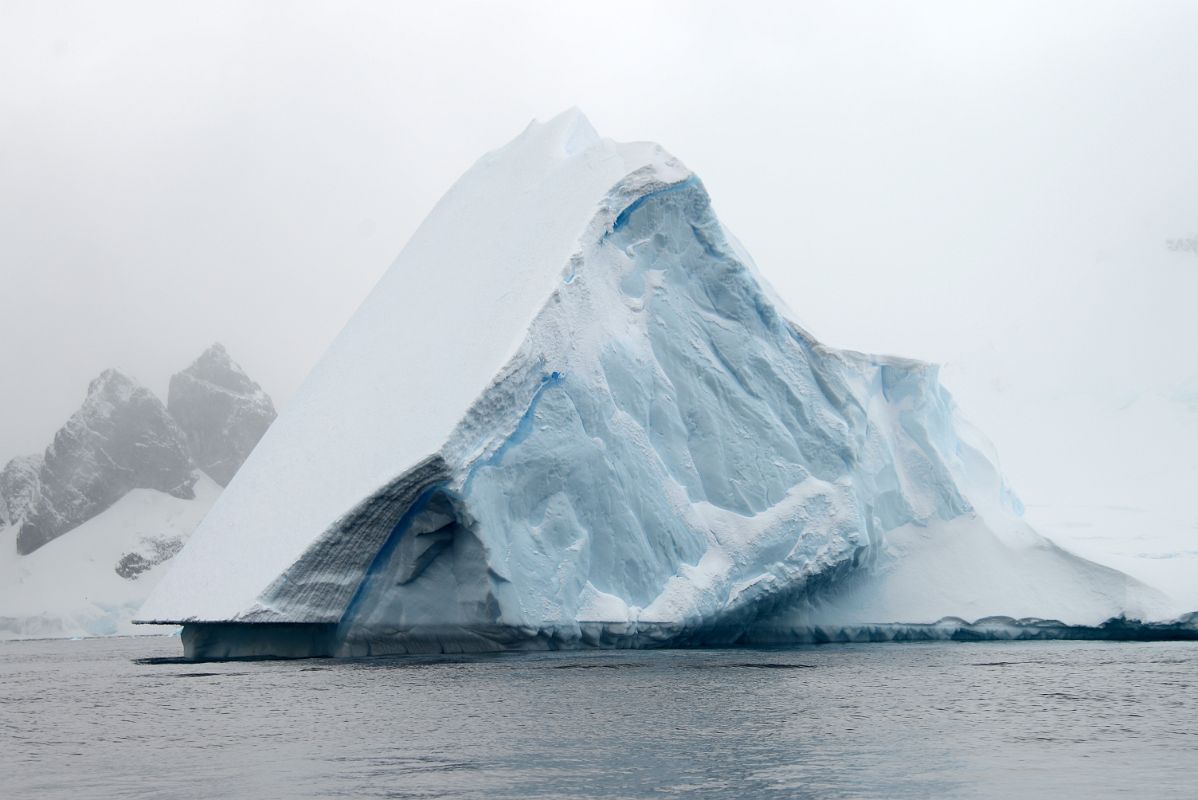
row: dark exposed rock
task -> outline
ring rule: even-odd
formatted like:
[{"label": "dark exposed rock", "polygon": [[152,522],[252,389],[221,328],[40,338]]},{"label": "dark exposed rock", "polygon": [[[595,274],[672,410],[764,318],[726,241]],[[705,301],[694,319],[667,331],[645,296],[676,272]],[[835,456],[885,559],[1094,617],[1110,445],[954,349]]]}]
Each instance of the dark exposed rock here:
[{"label": "dark exposed rock", "polygon": [[[17,532],[17,552],[27,554],[107,509],[133,488],[155,489],[183,498],[192,498],[197,465],[221,485],[226,485],[277,414],[269,397],[233,362],[220,344],[211,346],[190,367],[171,378],[168,408],[149,390],[117,370],[107,370],[91,383],[84,404],[55,436],[44,455],[14,458],[0,472],[0,527],[11,525]],[[118,568],[133,576],[174,554],[156,550],[148,555],[133,553]]]},{"label": "dark exposed rock", "polygon": [[186,369],[171,378],[168,396],[168,411],[186,434],[190,452],[197,466],[222,486],[226,486],[277,415],[269,396],[234,362],[221,344],[214,344]]},{"label": "dark exposed rock", "polygon": [[143,540],[141,551],[126,552],[120,559],[115,567],[116,573],[123,578],[130,580],[135,580],[143,573],[168,560],[178,553],[184,545],[184,540],[179,538],[155,537]]},{"label": "dark exposed rock", "polygon": [[38,497],[40,484],[39,475],[43,461],[43,456],[38,454],[13,458],[0,472],[0,526],[22,524]]},{"label": "dark exposed rock", "polygon": [[17,536],[18,551],[25,555],[103,511],[134,488],[156,489],[182,498],[193,498],[194,470],[185,435],[155,394],[119,371],[107,370],[90,383],[85,403],[57,433],[47,449],[39,473],[40,491]]}]

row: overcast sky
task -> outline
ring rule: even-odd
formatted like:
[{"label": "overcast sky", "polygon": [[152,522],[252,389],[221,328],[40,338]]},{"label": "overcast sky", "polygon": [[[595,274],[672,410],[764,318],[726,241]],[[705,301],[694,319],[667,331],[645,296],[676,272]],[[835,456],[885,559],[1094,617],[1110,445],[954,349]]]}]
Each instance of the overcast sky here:
[{"label": "overcast sky", "polygon": [[[1169,252],[1165,241],[1198,233],[1198,3],[805,4],[685,3],[78,3],[0,1],[0,456],[40,451],[83,398],[89,379],[116,365],[165,395],[167,379],[217,339],[282,405],[442,193],[481,154],[505,143],[530,121],[578,104],[604,136],[660,141],[704,178],[719,213],[811,331],[830,344],[964,364],[958,397],[990,433],[1024,485],[1073,468],[1062,453],[1046,460],[1040,438],[1018,435],[1043,400],[1080,392],[1125,406],[1145,392],[1198,403],[1198,254]],[[1159,441],[1075,457],[1106,475],[1166,452],[1192,471],[1198,446],[1166,428]],[[1100,438],[1065,411],[1049,423],[1079,440]]]}]

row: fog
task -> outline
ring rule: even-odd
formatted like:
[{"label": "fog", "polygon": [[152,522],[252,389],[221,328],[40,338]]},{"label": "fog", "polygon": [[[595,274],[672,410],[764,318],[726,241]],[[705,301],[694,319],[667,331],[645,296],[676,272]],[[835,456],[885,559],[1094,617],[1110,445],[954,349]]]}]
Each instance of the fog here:
[{"label": "fog", "polygon": [[[119,366],[158,391],[210,342],[219,340],[285,411],[287,399],[441,194],[481,154],[506,142],[529,122],[577,104],[606,137],[660,141],[702,177],[720,214],[808,328],[829,344],[947,362],[946,380],[966,411],[995,441],[1015,487],[1029,500],[1153,504],[1198,541],[1198,519],[1177,494],[1198,479],[1198,322],[1198,253],[1169,249],[1168,242],[1198,232],[1198,106],[1196,102],[1198,7],[1188,3],[922,4],[918,6],[763,3],[746,8],[714,3],[203,4],[7,2],[0,10],[0,459],[40,450],[82,400],[88,381],[106,367]],[[1133,422],[1116,414],[1140,403]]]}]

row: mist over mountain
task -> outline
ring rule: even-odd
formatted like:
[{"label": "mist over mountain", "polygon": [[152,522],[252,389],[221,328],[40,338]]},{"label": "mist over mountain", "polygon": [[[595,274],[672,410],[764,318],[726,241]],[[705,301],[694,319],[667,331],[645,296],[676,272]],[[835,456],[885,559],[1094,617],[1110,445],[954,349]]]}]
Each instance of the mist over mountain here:
[{"label": "mist over mountain", "polygon": [[232,361],[224,347],[218,343],[209,348],[188,368],[174,375],[170,381],[167,410],[186,434],[189,451],[195,464],[221,486],[227,485],[277,415],[271,398]]},{"label": "mist over mountain", "polygon": [[0,635],[50,636],[114,633],[120,631],[158,577],[155,568],[172,558],[277,415],[270,397],[233,361],[222,345],[216,343],[171,380],[168,404],[132,377],[116,369],[106,369],[89,384],[84,401],[42,453],[11,458],[0,473]]},{"label": "mist over mountain", "polygon": [[[1121,615],[1156,620],[1173,613],[1166,598],[1140,582],[1054,546],[1022,519],[1023,506],[998,469],[993,447],[959,410],[931,362],[831,348],[810,334],[717,214],[701,177],[657,143],[602,138],[580,111],[571,108],[486,154],[451,187],[320,361],[136,615],[143,623],[180,624],[187,658],[338,655],[574,647],[646,647],[857,638],[877,626],[993,617],[1053,619],[1084,628]],[[1045,635],[1045,629],[1014,626],[1002,635]]]}]

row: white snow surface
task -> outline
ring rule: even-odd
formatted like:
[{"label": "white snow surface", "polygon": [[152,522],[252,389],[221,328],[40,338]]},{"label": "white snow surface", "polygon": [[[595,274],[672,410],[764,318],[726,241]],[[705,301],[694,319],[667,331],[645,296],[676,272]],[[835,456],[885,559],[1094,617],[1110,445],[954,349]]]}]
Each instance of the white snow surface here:
[{"label": "white snow surface", "polygon": [[222,490],[209,478],[200,474],[195,485],[195,499],[182,499],[151,489],[133,489],[105,511],[27,555],[17,555],[15,543],[16,527],[0,528],[0,639],[87,636],[154,633],[154,627],[132,625],[131,619],[167,569],[166,562],[155,565],[130,578],[119,575],[116,568],[127,554],[138,554],[151,561],[181,545],[194,530]]},{"label": "white snow surface", "polygon": [[[1098,321],[1091,322],[1101,336],[1071,317],[1066,322],[1095,349],[1088,361],[1072,364],[1073,381],[1065,386],[1058,372],[1061,354],[1045,355],[1038,363],[1026,364],[1029,345],[995,346],[963,354],[945,367],[945,384],[995,441],[1002,441],[1003,470],[1019,488],[1027,521],[1039,532],[1073,552],[1126,573],[1167,593],[1181,613],[1198,609],[1198,512],[1187,500],[1198,483],[1198,458],[1191,443],[1198,442],[1198,376],[1192,363],[1163,363],[1152,343],[1178,321],[1169,318],[1147,331],[1120,326],[1110,332]],[[1133,381],[1119,380],[1107,360],[1132,357],[1148,361]],[[1121,343],[1131,355],[1115,354],[1112,341]],[[1105,320],[1102,310],[1085,312]],[[1075,363],[1089,353],[1073,354]]]},{"label": "white snow surface", "polygon": [[[837,609],[847,620],[923,622],[976,609],[1093,624],[1117,613],[1158,614],[1160,601],[1147,587],[1051,546],[1019,519],[1019,504],[998,475],[984,440],[960,419],[932,364],[828,349],[801,329],[712,211],[701,181],[656,144],[618,144],[598,137],[580,112],[571,110],[479,160],[441,201],[226,489],[138,616],[147,622],[334,622],[345,639],[377,640],[419,626],[476,630],[500,627],[570,636],[582,623],[679,631],[750,624],[800,608]],[[875,594],[832,593],[849,576]],[[814,602],[817,591],[856,599]]]}]

